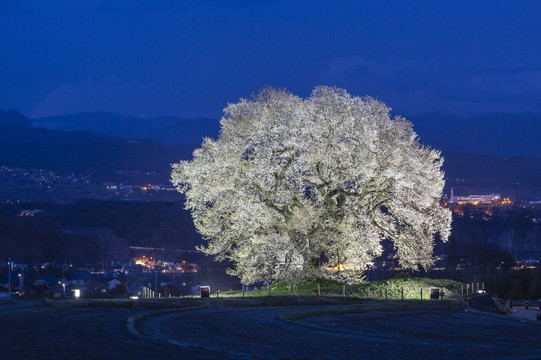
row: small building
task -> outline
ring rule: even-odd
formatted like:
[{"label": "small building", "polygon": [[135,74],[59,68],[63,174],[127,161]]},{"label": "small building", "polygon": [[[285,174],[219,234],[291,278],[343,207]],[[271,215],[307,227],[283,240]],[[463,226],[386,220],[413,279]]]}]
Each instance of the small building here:
[{"label": "small building", "polygon": [[192,295],[196,295],[197,296],[201,295],[201,292],[202,288],[208,289],[208,290],[210,294],[210,286],[201,284],[199,284],[192,287]]},{"label": "small building", "polygon": [[109,285],[107,285],[109,290],[115,289],[118,285],[119,286],[123,285],[123,283],[117,279],[113,279],[107,283]]}]

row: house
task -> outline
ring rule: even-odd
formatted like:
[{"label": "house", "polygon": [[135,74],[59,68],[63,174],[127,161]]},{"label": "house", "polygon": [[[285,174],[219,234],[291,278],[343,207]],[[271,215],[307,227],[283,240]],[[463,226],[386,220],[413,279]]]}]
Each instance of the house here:
[{"label": "house", "polygon": [[108,285],[108,289],[110,290],[114,289],[118,286],[124,285],[123,284],[123,283],[117,279],[113,279],[107,283]]}]

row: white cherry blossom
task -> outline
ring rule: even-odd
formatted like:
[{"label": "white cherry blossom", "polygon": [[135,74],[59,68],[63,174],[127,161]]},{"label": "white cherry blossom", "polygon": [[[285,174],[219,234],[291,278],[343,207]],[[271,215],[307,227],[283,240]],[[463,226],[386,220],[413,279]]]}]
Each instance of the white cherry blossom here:
[{"label": "white cherry blossom", "polygon": [[220,260],[229,259],[233,265],[230,271],[245,283],[256,281],[293,280],[316,275],[321,271],[320,263],[323,258],[331,265],[342,264],[348,272],[360,272],[382,252],[381,240],[392,239],[401,265],[406,268],[428,267],[432,264],[433,243],[436,235],[446,241],[451,229],[451,212],[439,205],[444,183],[441,153],[420,144],[410,122],[401,117],[390,118],[390,109],[377,100],[350,96],[344,89],[317,86],[309,98],[302,99],[284,90],[266,88],[252,98],[228,105],[221,120],[221,132],[217,140],[207,138],[193,154],[193,160],[174,164],[171,179],[178,190],[186,196],[186,208],[191,211],[196,228],[208,243],[202,250]]}]

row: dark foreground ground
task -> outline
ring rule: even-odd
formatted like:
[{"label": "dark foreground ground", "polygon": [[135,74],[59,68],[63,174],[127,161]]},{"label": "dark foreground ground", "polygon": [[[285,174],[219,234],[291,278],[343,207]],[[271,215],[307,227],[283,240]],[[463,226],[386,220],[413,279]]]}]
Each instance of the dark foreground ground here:
[{"label": "dark foreground ground", "polygon": [[[297,359],[541,359],[541,326],[536,322],[523,320],[508,316],[465,312],[457,306],[446,302],[415,302],[411,303],[340,300],[325,301],[272,299],[243,301],[228,299],[212,299],[205,301],[195,299],[188,301],[140,303],[138,310],[128,303],[103,302],[55,302],[48,304],[41,302],[0,302],[0,359],[238,359],[242,358]],[[127,326],[130,318],[135,321],[138,336],[131,334]]]}]

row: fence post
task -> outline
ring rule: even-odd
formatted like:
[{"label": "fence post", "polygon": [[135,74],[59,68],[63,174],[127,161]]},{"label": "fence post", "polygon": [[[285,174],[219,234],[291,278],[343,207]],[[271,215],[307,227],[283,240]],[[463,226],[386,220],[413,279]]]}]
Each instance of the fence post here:
[{"label": "fence post", "polygon": [[268,295],[269,297],[271,293],[270,284],[268,284]]},{"label": "fence post", "polygon": [[401,292],[401,301],[404,301],[404,292],[402,287]]},{"label": "fence post", "polygon": [[370,291],[368,287],[367,290],[367,299],[370,299]]},{"label": "fence post", "polygon": [[318,282],[317,287],[317,292],[319,298],[320,295],[320,285]]},{"label": "fence post", "polygon": [[296,296],[296,284],[293,284],[293,295]]},{"label": "fence post", "polygon": [[245,295],[245,287],[246,286],[242,285],[242,296],[244,299]]},{"label": "fence post", "polygon": [[485,291],[485,285],[483,280],[482,285],[482,290]]},{"label": "fence post", "polygon": [[346,295],[345,289],[345,285],[343,285],[343,290],[342,288],[343,292],[343,297],[347,296]]},{"label": "fence post", "polygon": [[423,292],[422,287],[420,290],[420,294],[421,298],[420,296],[421,302],[423,298]]},{"label": "fence post", "polygon": [[385,300],[388,300],[387,289],[385,289]]}]

